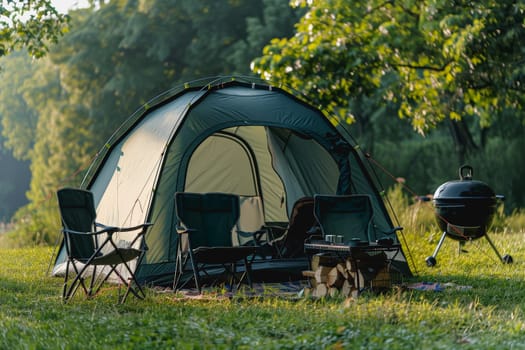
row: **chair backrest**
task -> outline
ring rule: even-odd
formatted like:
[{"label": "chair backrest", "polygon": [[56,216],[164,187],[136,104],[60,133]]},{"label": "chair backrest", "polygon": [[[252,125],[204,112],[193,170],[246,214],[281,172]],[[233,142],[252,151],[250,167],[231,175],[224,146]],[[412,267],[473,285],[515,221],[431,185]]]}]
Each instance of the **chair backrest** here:
[{"label": "chair backrest", "polygon": [[[232,235],[233,245],[244,245],[253,241],[253,233],[262,229],[265,224],[264,211],[261,198],[258,196],[239,196],[240,216],[233,230]],[[264,235],[261,237],[261,241],[265,241],[269,238]]]},{"label": "chair backrest", "polygon": [[370,197],[366,195],[314,195],[314,213],[320,225],[323,236],[330,235],[342,235],[344,243],[347,243],[354,239],[358,239],[362,241],[370,241],[370,232],[373,213]]},{"label": "chair backrest", "polygon": [[314,201],[313,197],[301,197],[294,203],[290,217],[285,239],[284,244],[286,256],[294,256],[298,254],[302,254],[304,251],[304,242],[307,237],[308,239],[308,231],[317,224],[314,214]]},{"label": "chair backrest", "polygon": [[177,219],[187,228],[195,229],[198,231],[191,234],[192,249],[202,246],[213,247],[223,246],[226,247],[232,247],[232,237],[231,232],[239,217],[239,198],[237,195],[221,193],[197,193],[179,192],[175,194],[175,208]]},{"label": "chair backrest", "polygon": [[[57,191],[58,202],[63,228],[80,232],[90,232],[94,230],[94,225],[96,217],[96,213],[94,205],[93,195],[90,191],[73,188],[64,188]],[[70,235],[66,242],[70,257],[77,259],[89,258],[93,254],[95,247],[94,238],[90,235],[76,235]]]}]

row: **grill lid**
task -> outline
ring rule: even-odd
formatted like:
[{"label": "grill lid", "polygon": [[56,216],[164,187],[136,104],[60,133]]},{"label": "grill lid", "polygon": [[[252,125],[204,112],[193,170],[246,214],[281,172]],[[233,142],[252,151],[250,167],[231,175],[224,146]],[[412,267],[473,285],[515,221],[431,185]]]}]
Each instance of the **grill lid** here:
[{"label": "grill lid", "polygon": [[439,202],[440,199],[495,199],[496,197],[495,193],[488,185],[483,182],[475,180],[472,180],[473,174],[473,168],[468,165],[462,165],[459,170],[459,180],[448,181],[437,188],[434,194],[434,200]]}]

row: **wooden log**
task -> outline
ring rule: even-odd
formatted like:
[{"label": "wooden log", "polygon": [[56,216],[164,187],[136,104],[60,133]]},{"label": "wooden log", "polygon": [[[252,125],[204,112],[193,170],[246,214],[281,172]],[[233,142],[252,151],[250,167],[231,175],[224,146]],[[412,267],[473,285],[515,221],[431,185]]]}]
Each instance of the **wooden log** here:
[{"label": "wooden log", "polygon": [[306,270],[302,271],[302,276],[307,277],[310,284],[312,288],[315,288],[317,284],[317,282],[315,278],[315,271],[309,270]]},{"label": "wooden log", "polygon": [[353,260],[349,259],[348,258],[345,262],[346,266],[346,270],[349,272],[355,272],[357,268],[355,262]]},{"label": "wooden log", "polygon": [[342,287],[341,288],[341,296],[342,294],[345,298],[346,297],[350,296],[353,288],[353,284],[351,280],[346,279],[343,283]]},{"label": "wooden log", "polygon": [[302,276],[305,277],[311,278],[315,278],[315,272],[311,270],[306,270],[302,271]]},{"label": "wooden log", "polygon": [[311,270],[316,271],[319,266],[325,266],[332,267],[336,266],[339,260],[337,257],[324,253],[320,253],[313,255],[311,259]]},{"label": "wooden log", "polygon": [[350,280],[352,280],[352,284],[357,288],[361,289],[365,287],[367,282],[364,277],[360,270],[358,270],[354,272],[349,272]]},{"label": "wooden log", "polygon": [[312,294],[311,292],[312,297],[322,298],[327,296],[328,290],[327,286],[323,283],[319,283],[316,287],[312,289]]},{"label": "wooden log", "polygon": [[328,275],[332,268],[333,267],[331,267],[320,265],[315,271],[315,279],[318,284],[322,283],[326,283]]},{"label": "wooden log", "polygon": [[343,279],[347,280],[349,277],[349,275],[345,264],[341,263],[338,263],[336,266],[337,269],[343,278]]},{"label": "wooden log", "polygon": [[344,279],[342,275],[337,268],[338,267],[334,267],[329,270],[326,280],[326,283],[328,287],[332,287],[339,288],[341,287],[344,281]]}]

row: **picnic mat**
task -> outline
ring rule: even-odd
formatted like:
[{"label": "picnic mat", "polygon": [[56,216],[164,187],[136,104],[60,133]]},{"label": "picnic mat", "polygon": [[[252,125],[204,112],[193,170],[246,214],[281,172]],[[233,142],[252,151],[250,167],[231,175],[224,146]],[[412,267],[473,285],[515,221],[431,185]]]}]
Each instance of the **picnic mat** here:
[{"label": "picnic mat", "polygon": [[425,291],[432,291],[441,292],[447,289],[460,290],[470,290],[473,286],[468,286],[458,285],[454,283],[450,282],[445,283],[433,282],[420,282],[407,285],[407,288],[416,290]]},{"label": "picnic mat", "polygon": [[[305,288],[310,287],[308,281],[304,280],[299,281],[275,283],[253,283],[251,288],[244,285],[240,288],[231,290],[226,286],[202,287],[202,294],[195,288],[190,288],[182,289],[174,293],[174,299],[185,300],[185,299],[214,300],[221,299],[244,298],[271,297],[278,297],[290,299],[299,299],[304,298],[303,292]],[[422,291],[428,291],[441,292],[447,290],[471,290],[471,286],[458,285],[454,283],[426,282],[418,282],[410,284],[404,285],[404,288]],[[164,293],[173,293],[173,289],[163,289],[157,291]]]},{"label": "picnic mat", "polygon": [[247,286],[243,286],[237,290],[230,290],[225,287],[206,287],[202,288],[202,294],[196,288],[182,289],[175,293],[175,298],[188,299],[206,299],[231,298],[278,297],[288,298],[292,299],[299,298],[304,288],[309,286],[308,281],[295,281],[291,282],[271,283],[253,283],[251,288]]}]

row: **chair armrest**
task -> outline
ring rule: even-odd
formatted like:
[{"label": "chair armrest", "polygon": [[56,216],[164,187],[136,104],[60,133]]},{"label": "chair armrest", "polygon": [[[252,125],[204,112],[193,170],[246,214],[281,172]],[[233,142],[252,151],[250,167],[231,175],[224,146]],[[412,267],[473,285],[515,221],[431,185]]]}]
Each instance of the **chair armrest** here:
[{"label": "chair armrest", "polygon": [[[254,246],[259,247],[263,245],[268,242],[272,242],[273,238],[272,230],[266,226],[262,226],[261,229],[254,231],[247,231],[237,230],[237,234],[239,238],[239,244],[242,246]],[[263,237],[266,233],[267,237],[267,241],[263,241]],[[241,244],[241,236],[243,240],[248,240]]]},{"label": "chair armrest", "polygon": [[397,232],[397,231],[401,231],[405,228],[398,226],[397,227],[393,227],[390,231],[383,232],[387,235],[391,235]]},{"label": "chair armrest", "polygon": [[268,237],[269,235],[270,241],[272,237],[273,237],[271,229],[265,226],[264,229],[258,230],[252,233],[254,242],[256,246],[260,246],[262,243],[262,238],[264,234],[267,234]]},{"label": "chair armrest", "polygon": [[[397,237],[393,238],[383,238],[377,239],[374,241],[380,245],[387,246],[393,245],[392,244],[397,242]],[[403,227],[397,226],[388,231],[381,231],[384,235],[389,236],[393,235],[394,234],[398,231],[404,230],[403,229]]]},{"label": "chair armrest", "polygon": [[309,243],[313,241],[323,241],[324,239],[325,238],[321,235],[317,235],[313,234],[314,235],[311,235],[305,239],[305,243]]},{"label": "chair armrest", "polygon": [[125,232],[134,231],[140,229],[144,229],[153,225],[153,223],[151,223],[147,222],[147,223],[142,224],[131,227],[118,227],[118,231],[121,232]]},{"label": "chair armrest", "polygon": [[95,227],[103,229],[101,231],[97,231],[95,232],[100,232],[104,230],[110,230],[110,229],[114,231],[118,230],[118,227],[114,226],[108,226],[104,224],[97,222],[94,223]]},{"label": "chair armrest", "polygon": [[184,227],[178,226],[176,229],[177,233],[180,234],[188,234],[199,231],[196,229],[186,228]]},{"label": "chair armrest", "polygon": [[64,228],[63,227],[62,232],[69,234],[84,235],[92,235],[94,236],[105,233],[111,235],[119,230],[118,229],[117,227],[113,227],[105,226],[104,225],[105,229],[97,231],[83,232],[85,231],[77,231]]},{"label": "chair armrest", "polygon": [[[145,228],[153,225],[152,223],[146,222],[146,223],[130,227],[123,227],[107,226],[101,223],[96,222],[95,225],[96,227],[100,227],[104,229],[104,230],[108,229],[112,229],[116,232],[127,232]],[[102,231],[98,231],[96,232],[100,232]]]}]

